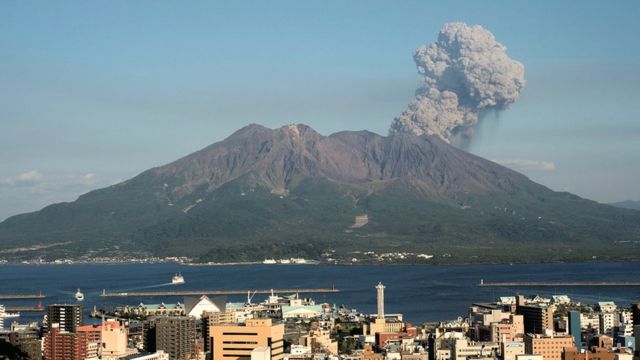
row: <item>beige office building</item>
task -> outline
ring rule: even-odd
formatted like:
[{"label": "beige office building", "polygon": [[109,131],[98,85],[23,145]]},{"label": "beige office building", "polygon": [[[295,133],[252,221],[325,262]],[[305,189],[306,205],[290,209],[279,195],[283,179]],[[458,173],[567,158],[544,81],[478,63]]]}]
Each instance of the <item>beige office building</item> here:
[{"label": "beige office building", "polygon": [[454,360],[466,360],[470,357],[479,358],[483,358],[487,356],[491,357],[499,352],[500,348],[499,344],[494,343],[480,342],[471,342],[466,339],[456,339],[453,344],[451,359]]},{"label": "beige office building", "polygon": [[269,347],[272,360],[283,360],[284,344],[283,340],[284,330],[284,324],[273,324],[271,319],[247,319],[244,325],[238,324],[223,324],[215,325],[210,327],[211,347],[213,355],[213,360],[250,360],[254,349],[261,347]]},{"label": "beige office building", "polygon": [[490,342],[522,342],[524,339],[524,320],[523,315],[510,315],[509,319],[496,323],[491,323],[490,326],[491,333]]},{"label": "beige office building", "polygon": [[569,335],[563,336],[543,336],[536,334],[528,334],[525,338],[525,350],[527,354],[538,355],[543,356],[544,360],[562,360],[562,355],[565,348],[570,348],[574,346],[573,337]]}]

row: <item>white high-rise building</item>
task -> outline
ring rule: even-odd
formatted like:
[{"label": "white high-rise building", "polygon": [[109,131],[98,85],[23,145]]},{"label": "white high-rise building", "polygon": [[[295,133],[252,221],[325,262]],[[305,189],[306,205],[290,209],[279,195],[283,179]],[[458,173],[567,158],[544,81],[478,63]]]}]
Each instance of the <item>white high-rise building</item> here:
[{"label": "white high-rise building", "polygon": [[385,287],[380,281],[379,283],[376,287],[377,291],[377,318],[380,319],[384,319],[385,315],[384,314],[384,291]]},{"label": "white high-rise building", "polygon": [[612,336],[613,334],[613,328],[617,325],[616,322],[616,314],[614,313],[601,313],[600,315],[600,319],[599,328],[601,334],[604,334],[608,336]]}]

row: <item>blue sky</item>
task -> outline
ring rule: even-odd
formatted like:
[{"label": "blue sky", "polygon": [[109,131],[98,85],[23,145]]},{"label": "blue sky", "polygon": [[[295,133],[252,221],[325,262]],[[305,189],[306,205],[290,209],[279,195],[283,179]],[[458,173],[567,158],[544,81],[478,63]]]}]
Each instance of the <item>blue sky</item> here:
[{"label": "blue sky", "polygon": [[308,124],[324,134],[342,130],[367,129],[385,135],[393,118],[405,108],[419,81],[411,55],[418,45],[434,42],[443,23],[458,21],[485,26],[506,46],[511,57],[524,63],[527,84],[519,100],[509,110],[487,116],[469,150],[478,155],[504,163],[555,190],[565,190],[602,202],[640,198],[640,51],[636,41],[640,31],[640,3],[636,1],[605,2],[523,1],[275,1],[253,2],[103,1],[51,2],[3,1],[0,5],[0,219],[21,212],[35,210],[53,202],[74,200],[79,194],[129,178],[150,167],[164,164],[223,138],[245,124],[258,123],[275,128],[291,122]]}]

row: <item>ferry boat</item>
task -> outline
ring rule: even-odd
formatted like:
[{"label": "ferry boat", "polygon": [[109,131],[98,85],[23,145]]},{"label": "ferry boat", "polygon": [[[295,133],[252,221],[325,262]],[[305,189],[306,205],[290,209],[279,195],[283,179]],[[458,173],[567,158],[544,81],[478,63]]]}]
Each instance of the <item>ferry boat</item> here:
[{"label": "ferry boat", "polygon": [[84,294],[79,290],[81,289],[78,289],[74,296],[77,301],[83,301],[84,299]]},{"label": "ferry boat", "polygon": [[175,285],[182,284],[186,283],[185,282],[184,277],[179,273],[177,273],[172,277],[171,284]]},{"label": "ferry boat", "polygon": [[263,264],[275,264],[277,263],[275,259],[271,258],[272,259],[265,259],[263,262]]}]

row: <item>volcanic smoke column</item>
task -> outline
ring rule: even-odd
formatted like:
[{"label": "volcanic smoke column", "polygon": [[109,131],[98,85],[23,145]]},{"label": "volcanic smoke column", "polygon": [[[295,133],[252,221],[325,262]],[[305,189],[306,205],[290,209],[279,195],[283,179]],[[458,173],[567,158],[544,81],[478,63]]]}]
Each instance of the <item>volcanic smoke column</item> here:
[{"label": "volcanic smoke column", "polygon": [[444,25],[439,34],[437,42],[426,46],[421,46],[415,51],[414,56],[418,71],[423,77],[421,87],[417,89],[414,98],[403,113],[394,119],[389,132],[403,132],[418,135],[437,135],[448,142],[460,145],[470,140],[474,133],[474,128],[484,110],[503,110],[516,101],[525,83],[523,64],[508,57],[506,53],[506,47],[496,41],[492,33],[478,25],[470,26],[463,23],[450,23]]}]

